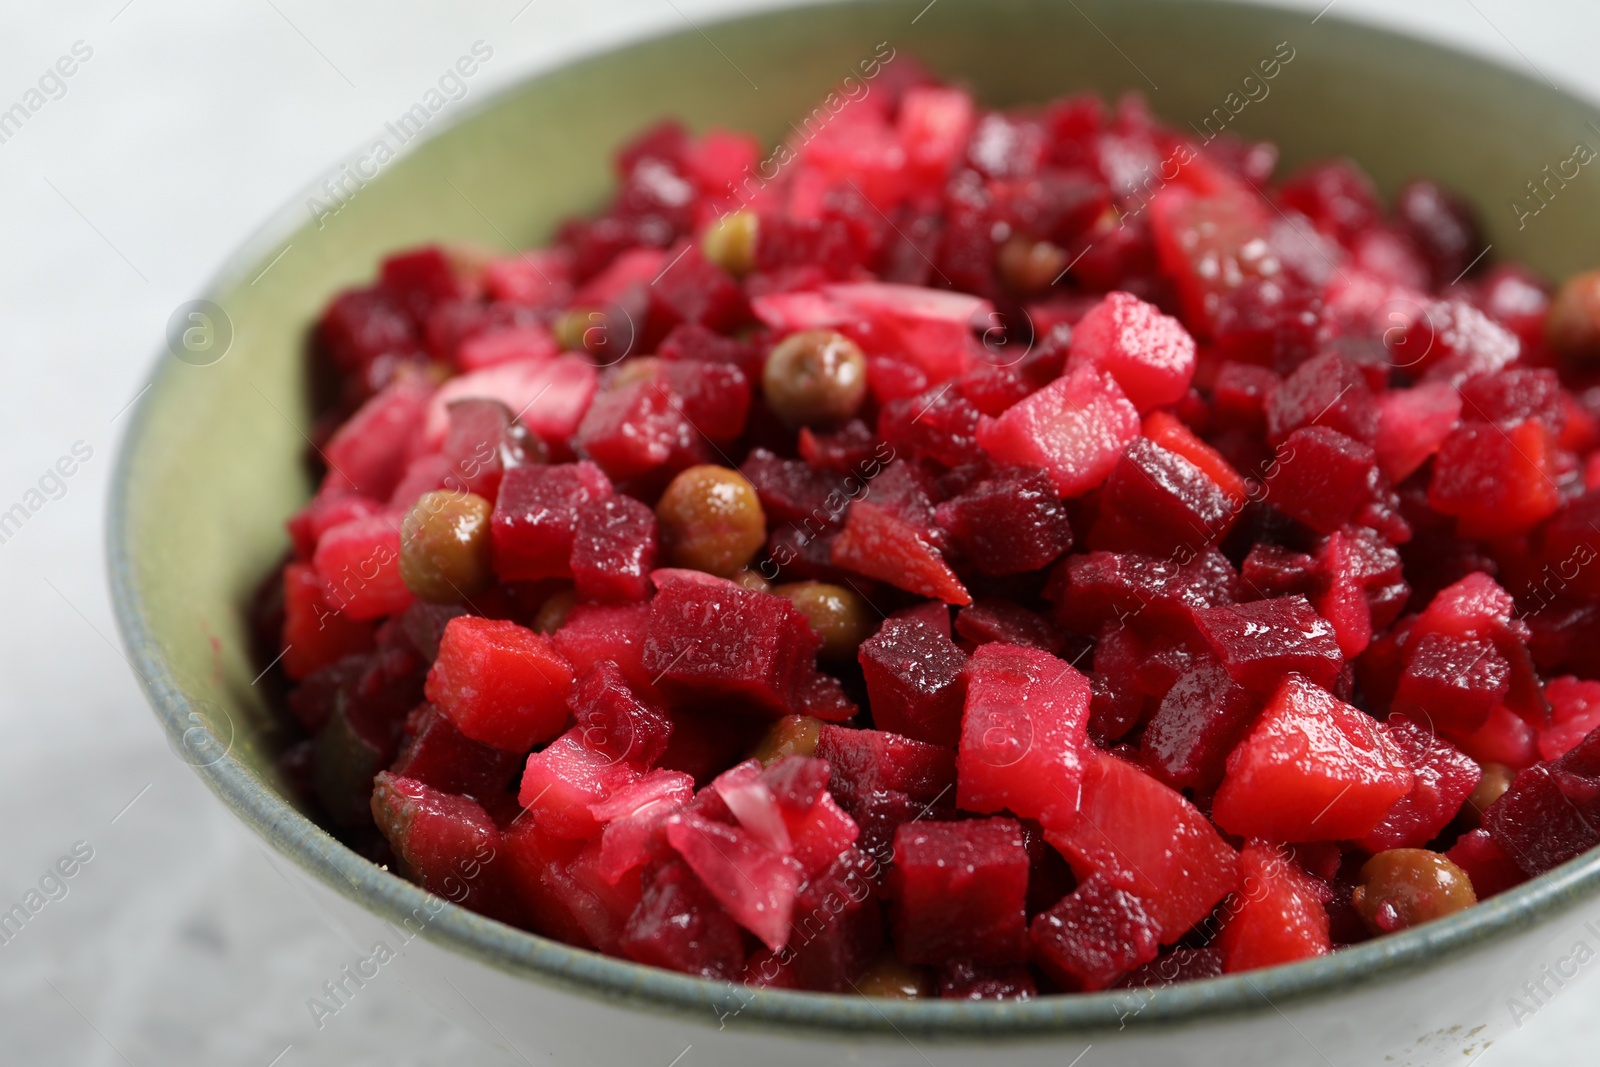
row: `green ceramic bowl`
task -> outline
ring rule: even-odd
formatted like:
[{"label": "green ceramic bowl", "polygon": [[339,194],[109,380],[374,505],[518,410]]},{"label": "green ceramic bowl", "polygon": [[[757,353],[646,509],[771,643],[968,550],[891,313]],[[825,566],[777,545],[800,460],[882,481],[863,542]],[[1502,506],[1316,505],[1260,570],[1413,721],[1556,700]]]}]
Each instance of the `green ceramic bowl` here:
[{"label": "green ceramic bowl", "polygon": [[[1444,49],[1327,18],[1237,4],[1139,0],[917,0],[800,7],[691,29],[574,63],[486,100],[468,99],[433,119],[421,139],[327,215],[327,194],[308,189],[228,263],[206,295],[231,327],[231,348],[161,356],[151,388],[132,416],[115,483],[109,530],[112,586],[122,632],[163,726],[221,799],[344,906],[353,923],[402,917],[432,906],[420,890],[364,861],[305,818],[273,763],[284,736],[258,685],[243,611],[249,595],[287,546],[282,521],[308,497],[306,330],[331,292],[369,277],[384,252],[419,242],[458,238],[511,249],[543,242],[561,216],[598,207],[610,191],[609,153],[627,135],[661,116],[754,130],[769,140],[881,44],[972,85],[991,105],[1040,101],[1069,90],[1143,91],[1163,118],[1198,127],[1224,107],[1229,129],[1278,142],[1287,168],[1312,157],[1344,153],[1360,161],[1387,192],[1412,174],[1434,175],[1478,204],[1495,257],[1518,258],[1557,278],[1600,259],[1600,178],[1584,173],[1557,189],[1535,216],[1527,184],[1600,137],[1595,109],[1536,80]],[[412,950],[423,986],[453,996],[429,976],[441,974],[472,1008],[453,1011],[521,1048],[568,1049],[583,1063],[611,1057],[665,1065],[682,1041],[696,1045],[698,1062],[855,1056],[861,1062],[934,1062],[957,1046],[1006,1062],[1066,1062],[1086,1043],[1131,1062],[1381,1062],[1455,1062],[1516,1021],[1520,982],[1566,957],[1594,915],[1600,860],[1589,856],[1455,918],[1307,963],[1147,993],[1057,997],[1022,1003],[895,1002],[735,989],[574,950],[452,907],[430,918]],[[1269,82],[1245,83],[1262,60],[1292,54]]]}]

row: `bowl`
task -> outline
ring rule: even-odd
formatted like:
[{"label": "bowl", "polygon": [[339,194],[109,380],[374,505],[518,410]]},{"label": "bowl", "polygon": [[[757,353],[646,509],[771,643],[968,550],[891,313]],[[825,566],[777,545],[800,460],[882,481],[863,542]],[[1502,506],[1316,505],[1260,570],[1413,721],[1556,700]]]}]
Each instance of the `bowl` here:
[{"label": "bowl", "polygon": [[[1143,91],[1163,118],[1202,129],[1208,118],[1281,145],[1286,168],[1318,155],[1350,154],[1389,192],[1415,173],[1437,177],[1479,205],[1494,252],[1558,277],[1588,266],[1600,241],[1600,180],[1579,178],[1534,201],[1527,186],[1597,135],[1600,112],[1542,82],[1456,52],[1337,19],[1238,4],[1145,0],[915,0],[803,6],[696,27],[581,60],[486,99],[450,104],[397,159],[376,163],[371,143],[360,145],[230,259],[201,303],[180,309],[151,386],[132,417],[117,468],[109,527],[111,584],[124,641],[175,749],[237,814],[303,873],[315,899],[365,946],[449,1015],[519,1053],[582,1063],[751,1063],[949,1064],[980,1056],[995,1064],[1462,1063],[1538,1012],[1600,947],[1600,856],[1592,853],[1457,916],[1312,961],[1161,989],[1065,996],[1010,1003],[911,1002],[747,989],[642,967],[527,934],[458,908],[371,864],[316,826],[292,796],[273,759],[286,739],[260,685],[243,608],[287,544],[282,522],[313,489],[303,458],[311,419],[304,338],[322,303],[335,288],[368,278],[385,251],[434,239],[466,239],[508,248],[539,243],[563,215],[596,208],[610,190],[609,151],[638,128],[662,116],[753,130],[774,141],[837,80],[880,49],[919,56],[941,74],[969,81],[989,104],[1041,101],[1068,90]],[[1274,55],[1284,62],[1270,82],[1244,80]]]}]

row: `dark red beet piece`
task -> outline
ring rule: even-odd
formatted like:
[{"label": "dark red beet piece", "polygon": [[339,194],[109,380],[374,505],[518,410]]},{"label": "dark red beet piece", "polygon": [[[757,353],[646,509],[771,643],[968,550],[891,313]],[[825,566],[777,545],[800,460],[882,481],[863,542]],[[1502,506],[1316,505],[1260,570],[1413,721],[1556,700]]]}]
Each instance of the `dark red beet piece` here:
[{"label": "dark red beet piece", "polygon": [[611,495],[611,483],[593,463],[581,462],[551,466],[523,466],[506,472],[491,520],[491,527],[495,573],[503,580],[524,580],[571,576],[570,560],[579,509],[588,502]]},{"label": "dark red beet piece", "polygon": [[802,884],[796,896],[791,938],[779,959],[785,969],[792,972],[801,988],[827,992],[846,992],[880,954],[883,940],[883,923],[877,897],[878,862],[866,853],[852,847],[839,856],[827,869]]},{"label": "dark red beet piece", "polygon": [[1209,659],[1180,677],[1164,697],[1141,739],[1141,749],[1145,764],[1158,778],[1177,788],[1192,787],[1209,792],[1222,779],[1224,759],[1248,730],[1259,707],[1257,698],[1231,678],[1219,663]]},{"label": "dark red beet piece", "polygon": [[1064,645],[1063,636],[1049,620],[1009,600],[997,598],[984,598],[960,609],[956,614],[955,631],[961,638],[976,645],[998,642],[1035,648],[1053,654],[1059,653]]},{"label": "dark red beet piece", "polygon": [[1481,778],[1481,769],[1477,763],[1428,729],[1396,715],[1387,721],[1386,730],[1390,739],[1409,761],[1415,780],[1411,791],[1396,802],[1376,828],[1357,843],[1373,854],[1392,848],[1422,848],[1438,836],[1456,815]]},{"label": "dark red beet piece", "polygon": [[1492,711],[1504,700],[1509,690],[1510,666],[1491,641],[1426,632],[1412,642],[1408,661],[1400,676],[1392,708],[1429,728],[1453,736],[1463,736],[1482,728]]},{"label": "dark red beet piece", "polygon": [[892,857],[890,847],[896,828],[904,822],[944,814],[954,807],[956,771],[954,751],[878,730],[853,729],[824,724],[820,731],[816,752],[832,769],[829,789],[844,810],[861,826],[858,848],[885,862]]},{"label": "dark red beet piece", "polygon": [[937,978],[938,996],[944,999],[975,1000],[1011,1000],[1030,999],[1037,995],[1037,985],[1029,968],[1021,964],[985,966],[968,961],[955,961],[940,968]]},{"label": "dark red beet piece", "polygon": [[1181,564],[1177,558],[1164,558],[1134,553],[1098,552],[1069,556],[1055,572],[1056,622],[1076,633],[1095,633],[1106,623],[1124,624],[1147,636],[1161,636],[1175,627],[1181,631],[1191,627],[1196,610],[1232,604],[1237,594],[1237,577],[1230,562],[1216,550],[1208,547]]},{"label": "dark red beet piece", "polygon": [[912,619],[889,619],[859,648],[858,657],[864,674],[875,725],[881,729],[932,744],[953,747],[959,739],[965,688],[961,673],[968,657],[946,636],[928,624]]},{"label": "dark red beet piece", "polygon": [[619,943],[620,951],[635,961],[699,976],[730,981],[737,979],[743,969],[745,958],[742,933],[684,863],[675,861],[663,865],[646,876],[642,898],[626,924]]},{"label": "dark red beet piece", "polygon": [[1315,613],[1304,597],[1290,596],[1225,607],[1199,609],[1194,614],[1197,625],[1228,673],[1242,685],[1261,693],[1273,691],[1285,675],[1296,671],[1322,686],[1333,686],[1344,661],[1334,637],[1332,627]]},{"label": "dark red beet piece", "polygon": [[390,770],[396,775],[415,780],[446,793],[461,794],[485,800],[503,792],[521,768],[522,760],[520,753],[508,753],[468,738],[432,705],[423,704],[413,712],[407,723],[408,737]]},{"label": "dark red beet piece", "polygon": [[815,670],[815,653],[821,642],[805,618],[786,598],[745,590],[729,582],[710,583],[669,578],[651,603],[649,627],[641,662],[654,683],[677,702],[700,704],[716,701],[774,719],[794,710]]},{"label": "dark red beet piece", "polygon": [[1065,989],[1090,991],[1105,989],[1136,968],[1156,958],[1160,948],[1156,926],[1140,898],[1093,875],[1051,909],[1033,918],[1029,931],[1035,962]]},{"label": "dark red beet piece", "polygon": [[415,780],[383,772],[378,775],[371,796],[372,814],[379,828],[412,876],[428,891],[492,916],[515,921],[516,911],[507,879],[507,864],[495,862],[503,846],[501,832],[484,808],[471,798],[452,795]]},{"label": "dark red beet piece", "polygon": [[1305,362],[1272,390],[1265,407],[1268,440],[1275,444],[1281,444],[1296,430],[1315,425],[1325,427],[1366,443],[1372,442],[1378,433],[1378,410],[1365,377],[1337,351],[1331,351]]},{"label": "dark red beet piece", "polygon": [[666,750],[673,730],[672,722],[664,711],[640,700],[629,687],[615,663],[603,661],[594,666],[572,689],[568,701],[585,747],[604,754],[614,762],[625,762],[641,771],[654,767]]},{"label": "dark red beet piece", "polygon": [[1022,573],[1047,566],[1072,546],[1072,532],[1066,509],[1058,499],[1048,475],[1039,469],[1010,468],[937,506],[936,517],[968,564],[985,575],[998,576]]},{"label": "dark red beet piece", "polygon": [[895,858],[891,920],[897,954],[904,963],[933,965],[965,960],[988,964],[1018,963],[1027,958],[1025,904],[1029,864],[1019,825],[1012,819],[995,818],[947,823],[926,822],[898,827],[894,839]]},{"label": "dark red beet piece", "polygon": [[629,496],[612,495],[589,501],[577,507],[570,563],[577,594],[584,599],[603,602],[633,602],[645,599],[649,592],[649,574],[655,567],[658,546],[656,517],[651,508]]},{"label": "dark red beet piece", "polygon": [[1428,263],[1432,284],[1436,287],[1448,285],[1460,275],[1484,247],[1470,209],[1460,200],[1432,181],[1417,178],[1401,188],[1395,199],[1395,214],[1402,229],[1415,243]]},{"label": "dark red beet piece", "polygon": [[1139,988],[1170,985],[1176,982],[1215,977],[1224,974],[1224,962],[1222,954],[1217,948],[1175,948],[1154,960],[1135,969],[1117,983],[1117,988]]},{"label": "dark red beet piece", "polygon": [[1192,549],[1221,541],[1239,512],[1224,492],[1203,470],[1188,459],[1159,446],[1147,438],[1139,438],[1125,449],[1102,489],[1100,519],[1090,536],[1091,548],[1132,549],[1163,556],[1184,545]]},{"label": "dark red beet piece", "polygon": [[1519,771],[1507,792],[1484,813],[1483,823],[1496,843],[1530,876],[1544,873],[1600,843],[1600,730],[1596,730],[1561,758]]},{"label": "dark red beet piece", "polygon": [[1266,502],[1322,534],[1331,533],[1350,520],[1360,506],[1372,498],[1377,474],[1376,455],[1372,448],[1334,430],[1316,426],[1293,431],[1281,445],[1266,481],[1267,489]]}]

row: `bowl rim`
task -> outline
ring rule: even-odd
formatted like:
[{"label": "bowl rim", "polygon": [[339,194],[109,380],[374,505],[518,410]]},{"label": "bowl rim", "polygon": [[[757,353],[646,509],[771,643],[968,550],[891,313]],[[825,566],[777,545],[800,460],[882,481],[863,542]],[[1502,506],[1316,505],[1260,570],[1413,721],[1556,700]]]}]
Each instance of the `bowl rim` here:
[{"label": "bowl rim", "polygon": [[[239,761],[229,749],[217,761],[192,769],[243,822],[325,887],[393,924],[427,915],[419,936],[440,947],[527,981],[634,1009],[741,1028],[910,1039],[907,1034],[962,1039],[1019,1040],[1212,1023],[1222,1018],[1264,1015],[1298,1003],[1410,977],[1455,957],[1512,937],[1600,895],[1600,847],[1446,919],[1304,961],[1166,986],[1041,997],[1022,1001],[901,1000],[760,988],[672,972],[572,946],[492,920],[443,899],[367,860],[321,828]],[[142,605],[132,547],[130,490],[136,462],[156,403],[180,371],[160,348],[154,366],[121,434],[111,480],[106,521],[108,578],[118,630],[151,706],[173,744],[194,728],[188,698],[176,684]],[[699,28],[661,32],[641,31],[533,68],[455,111],[418,141],[431,141],[548,78],[606,56],[700,33]],[[223,295],[304,224],[302,200],[319,189],[313,177],[224,259],[200,293],[210,300]],[[1459,63],[1476,64],[1544,91],[1539,81],[1492,59],[1411,34],[1331,15],[1343,31],[1398,41]],[[797,0],[779,6],[735,13],[700,25],[713,28],[753,23],[803,10],[826,11],[862,0]],[[1211,0],[1210,7],[1281,14],[1286,9],[1250,0]],[[1589,108],[1593,102],[1565,88],[1553,90]]]}]

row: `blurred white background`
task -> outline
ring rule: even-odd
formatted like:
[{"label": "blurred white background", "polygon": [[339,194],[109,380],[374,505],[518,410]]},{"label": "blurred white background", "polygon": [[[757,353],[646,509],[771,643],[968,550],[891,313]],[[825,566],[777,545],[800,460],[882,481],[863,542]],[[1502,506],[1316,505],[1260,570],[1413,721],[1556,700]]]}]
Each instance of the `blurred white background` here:
[{"label": "blurred white background", "polygon": [[[197,295],[221,260],[268,216],[362,142],[479,37],[493,45],[494,57],[471,84],[474,96],[611,43],[770,4],[735,0],[456,0],[351,0],[335,5],[302,0],[5,0],[0,15],[0,111],[15,103],[60,56],[92,50],[65,87],[0,147],[0,510],[19,500],[78,441],[93,455],[0,551],[0,911],[12,906],[79,841],[94,853],[57,899],[0,950],[0,1061],[9,1064],[245,1065],[518,1064],[520,1054],[487,1046],[438,1018],[393,977],[379,977],[319,1032],[305,1002],[353,956],[247,832],[168,750],[120,652],[103,579],[103,508],[125,408],[144,384],[172,309]],[[1384,23],[1480,53],[1599,100],[1600,7],[1575,0],[1335,0],[1329,16]],[[1595,1061],[1586,1023],[1600,1003],[1600,983],[1568,985],[1546,1011],[1481,1058],[1482,1067],[1534,1067]],[[1292,4],[1314,17],[1327,0]]]}]

